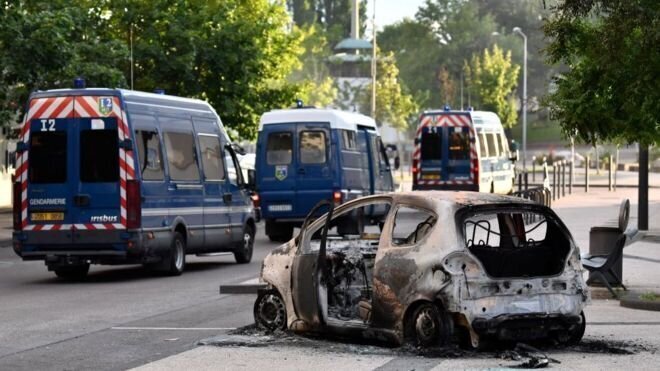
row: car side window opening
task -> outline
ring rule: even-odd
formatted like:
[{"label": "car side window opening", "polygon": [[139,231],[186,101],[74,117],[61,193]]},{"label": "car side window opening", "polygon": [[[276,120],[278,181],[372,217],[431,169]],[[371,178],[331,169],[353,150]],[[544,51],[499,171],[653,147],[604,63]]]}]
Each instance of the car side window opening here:
[{"label": "car side window opening", "polygon": [[164,180],[164,170],[163,157],[158,133],[154,130],[135,130],[135,136],[138,153],[138,161],[143,180]]},{"label": "car side window opening", "polygon": [[268,136],[266,154],[268,165],[287,165],[292,162],[293,146],[293,136],[291,132],[278,132],[274,133],[270,133]]},{"label": "car side window opening", "polygon": [[326,137],[324,131],[302,131],[300,134],[300,141],[299,145],[300,155],[300,162],[304,164],[322,164],[326,162]]},{"label": "car side window opening", "polygon": [[29,181],[34,184],[55,183],[65,183],[67,176],[67,135],[66,131],[38,131],[32,133],[30,138],[29,159]]},{"label": "car side window opening", "polygon": [[200,181],[199,169],[196,160],[194,138],[192,133],[172,132],[165,131],[164,135],[168,166],[169,170],[170,178],[175,181]]},{"label": "car side window opening", "polygon": [[437,216],[429,211],[408,206],[400,206],[397,210],[394,220],[394,225],[391,240],[393,246],[399,246],[414,245],[424,239],[433,229],[437,220]]},{"label": "car side window opening", "polygon": [[508,210],[503,210],[477,214],[469,217],[463,221],[464,242],[467,249],[481,261],[488,274],[494,277],[521,277],[551,275],[561,273],[565,260],[570,249],[570,241],[555,220],[537,212],[524,212]]},{"label": "car side window opening", "polygon": [[202,166],[206,180],[217,181],[225,179],[224,168],[222,160],[222,155],[219,138],[217,136],[201,135],[199,137],[200,150],[202,159]]}]

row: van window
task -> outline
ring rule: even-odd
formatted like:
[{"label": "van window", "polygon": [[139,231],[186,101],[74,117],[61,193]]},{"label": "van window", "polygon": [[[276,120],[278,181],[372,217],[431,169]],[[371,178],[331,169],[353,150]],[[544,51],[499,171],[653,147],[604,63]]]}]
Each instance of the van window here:
[{"label": "van window", "polygon": [[442,160],[442,129],[438,127],[438,130],[434,132],[423,132],[421,140],[421,160]]},{"label": "van window", "polygon": [[231,184],[238,186],[243,183],[242,175],[238,170],[240,166],[237,161],[239,161],[232,154],[229,150],[225,148],[224,151],[224,156],[226,164],[227,176],[228,179]]},{"label": "van window", "polygon": [[164,136],[167,155],[167,161],[171,180],[186,181],[197,181],[200,179],[198,166],[195,160],[195,148],[193,135],[189,133],[164,132]]},{"label": "van window", "polygon": [[202,160],[202,164],[206,181],[207,180],[220,180],[224,179],[224,169],[222,161],[219,138],[215,136],[203,136],[199,136],[199,141]]},{"label": "van window", "polygon": [[321,131],[302,131],[300,134],[300,161],[304,164],[321,164],[326,162],[326,141],[325,132]]},{"label": "van window", "polygon": [[158,133],[155,131],[135,130],[135,135],[138,151],[138,160],[143,180],[164,180],[164,169],[162,152]]},{"label": "van window", "polygon": [[348,150],[356,150],[357,148],[356,138],[356,134],[354,131],[346,130],[342,130],[343,145],[343,149]]},{"label": "van window", "polygon": [[479,141],[480,155],[482,158],[487,157],[488,157],[488,149],[484,133],[481,133],[478,137]]},{"label": "van window", "polygon": [[292,159],[293,140],[291,132],[279,132],[269,134],[267,144],[267,163],[270,165],[287,165],[291,163]]},{"label": "van window", "polygon": [[[450,133],[449,138],[449,160],[470,160],[470,141],[469,134],[461,128],[453,128],[453,132]],[[450,127],[450,131],[452,130]]]},{"label": "van window", "polygon": [[501,146],[500,149],[500,154],[504,155],[505,153],[508,157],[508,155],[510,151],[508,147],[508,143],[505,136],[503,134],[499,134],[499,142]]},{"label": "van window", "polygon": [[492,133],[487,133],[485,135],[487,139],[489,151],[489,157],[494,157],[499,156],[497,152],[499,147],[496,142],[496,134]]},{"label": "van window", "polygon": [[82,130],[80,134],[80,182],[117,182],[119,177],[118,138],[117,129],[110,130]]},{"label": "van window", "polygon": [[392,244],[396,246],[413,245],[422,240],[425,236],[431,232],[437,220],[436,216],[428,211],[411,207],[403,206],[397,209],[394,223],[394,227],[392,233]]},{"label": "van window", "polygon": [[51,131],[49,132],[33,132],[30,139],[29,160],[29,179],[31,183],[62,183],[66,181],[67,173],[67,136],[65,131]]}]

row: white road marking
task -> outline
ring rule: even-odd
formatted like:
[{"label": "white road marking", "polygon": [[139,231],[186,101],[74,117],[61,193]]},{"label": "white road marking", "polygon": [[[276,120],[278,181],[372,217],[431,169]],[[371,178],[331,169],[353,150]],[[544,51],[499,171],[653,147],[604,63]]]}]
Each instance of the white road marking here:
[{"label": "white road marking", "polygon": [[222,327],[216,328],[190,328],[168,327],[111,327],[112,330],[134,330],[157,331],[225,331],[234,330],[237,328],[233,327],[221,328]]}]

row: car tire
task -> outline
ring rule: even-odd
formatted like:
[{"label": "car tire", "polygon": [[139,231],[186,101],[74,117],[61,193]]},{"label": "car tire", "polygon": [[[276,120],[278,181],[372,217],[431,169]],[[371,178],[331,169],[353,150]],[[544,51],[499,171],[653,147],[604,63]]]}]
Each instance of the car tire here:
[{"label": "car tire", "polygon": [[186,245],[185,240],[182,235],[178,232],[174,232],[173,237],[166,268],[165,273],[170,276],[178,276],[182,274],[185,268],[186,260]]},{"label": "car tire", "polygon": [[586,319],[583,311],[580,314],[581,319],[581,323],[574,328],[570,331],[562,333],[557,336],[557,340],[563,345],[572,346],[577,345],[581,341],[586,329]]},{"label": "car tire", "polygon": [[436,305],[429,302],[425,302],[416,307],[408,320],[407,327],[407,333],[409,338],[413,345],[426,347],[431,346],[442,346],[446,344],[450,336],[450,332],[449,320],[445,313]]},{"label": "car tire", "polygon": [[257,327],[265,329],[269,331],[281,330],[285,330],[287,325],[287,316],[286,305],[280,294],[275,290],[263,290],[265,291],[260,291],[254,305],[253,314]]},{"label": "car tire", "polygon": [[246,264],[250,262],[253,254],[255,231],[253,226],[246,224],[244,228],[242,240],[239,243],[234,252],[234,256],[237,263],[242,264]]},{"label": "car tire", "polygon": [[80,281],[85,279],[89,272],[90,264],[83,264],[77,265],[67,267],[63,267],[54,269],[54,272],[58,278],[70,281]]}]

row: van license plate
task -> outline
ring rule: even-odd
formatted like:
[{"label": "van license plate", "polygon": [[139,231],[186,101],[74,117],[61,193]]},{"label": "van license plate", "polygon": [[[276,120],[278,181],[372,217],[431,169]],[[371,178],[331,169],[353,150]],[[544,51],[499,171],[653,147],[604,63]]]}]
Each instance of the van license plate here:
[{"label": "van license plate", "polygon": [[41,213],[31,213],[31,220],[34,221],[60,221],[64,220],[64,213],[62,212],[45,212]]},{"label": "van license plate", "polygon": [[269,205],[268,210],[272,212],[279,212],[292,211],[292,206],[288,204],[285,204],[281,205]]}]

